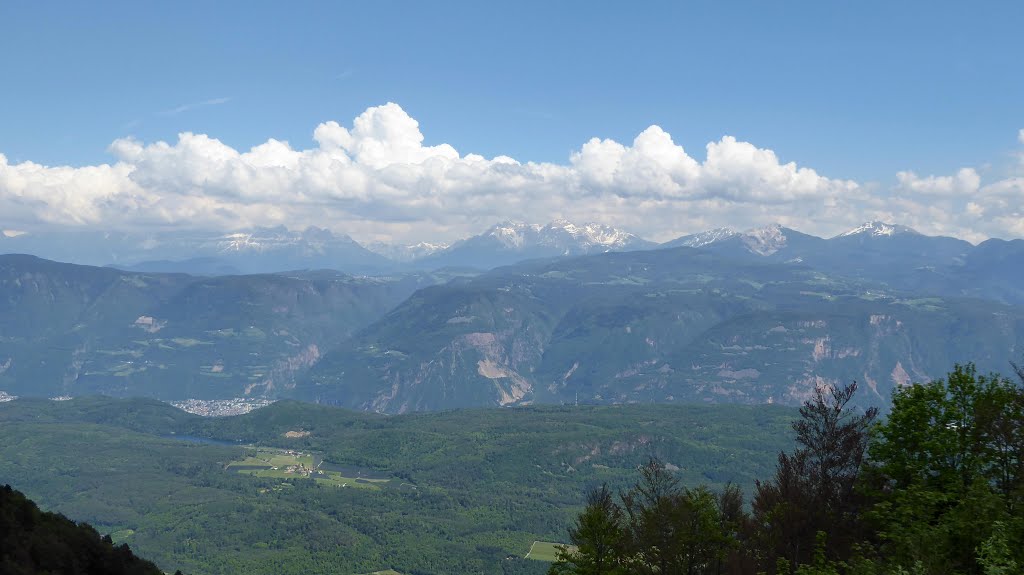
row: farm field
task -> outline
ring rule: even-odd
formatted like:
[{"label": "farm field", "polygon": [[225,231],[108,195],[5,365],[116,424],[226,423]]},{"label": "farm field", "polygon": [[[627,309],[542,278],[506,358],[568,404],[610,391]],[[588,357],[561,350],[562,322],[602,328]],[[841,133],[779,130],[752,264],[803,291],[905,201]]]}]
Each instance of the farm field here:
[{"label": "farm field", "polygon": [[331,485],[338,487],[353,487],[363,489],[379,489],[392,481],[389,479],[372,479],[344,477],[340,473],[332,471],[318,471],[314,478],[318,484]]},{"label": "farm field", "polygon": [[247,452],[244,458],[227,464],[227,470],[263,478],[289,479],[298,477],[313,479],[319,484],[337,487],[352,487],[362,489],[378,490],[393,483],[393,479],[389,477],[368,477],[362,472],[352,469],[334,470],[316,454],[294,450],[261,447]]},{"label": "farm field", "polygon": [[298,451],[272,448],[258,448],[249,451],[244,459],[228,464],[228,468],[247,468],[254,467],[301,470],[299,469],[313,470],[317,462],[312,454]]},{"label": "farm field", "polygon": [[534,541],[525,557],[527,559],[531,559],[540,561],[555,562],[559,548],[566,547],[571,550],[575,550],[574,546],[560,543],[539,541]]}]

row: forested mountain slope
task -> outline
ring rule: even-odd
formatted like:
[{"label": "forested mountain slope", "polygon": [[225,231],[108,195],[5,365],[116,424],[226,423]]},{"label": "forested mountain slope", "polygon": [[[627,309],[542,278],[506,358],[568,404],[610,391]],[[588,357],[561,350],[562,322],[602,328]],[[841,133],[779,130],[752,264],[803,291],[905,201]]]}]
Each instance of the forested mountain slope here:
[{"label": "forested mountain slope", "polygon": [[[853,234],[825,241],[781,228],[774,234],[724,236],[702,247],[624,252],[526,262],[477,276],[453,270],[382,277],[353,277],[330,271],[210,277],[133,272],[56,263],[25,256],[0,256],[0,391],[17,396],[141,395],[170,400],[248,397],[289,397],[384,412],[538,403],[722,402],[799,404],[819,383],[864,382],[860,402],[884,406],[894,386],[935,378],[957,361],[973,360],[983,369],[1001,370],[1020,355],[1024,309],[1020,304],[1023,243],[991,241],[959,256],[962,244],[905,232],[888,236]],[[818,250],[844,243],[848,256],[834,261]],[[949,265],[914,267],[907,263],[928,256]]]},{"label": "forested mountain slope", "polygon": [[44,396],[102,394],[128,396],[143,395],[168,399],[233,397],[245,395],[274,395],[293,384],[294,377],[314,363],[322,354],[394,306],[419,287],[436,281],[431,273],[389,278],[355,278],[334,272],[300,272],[288,274],[201,278],[178,274],[131,273],[110,269],[59,263],[21,255],[0,256],[0,389],[10,394]]},{"label": "forested mountain slope", "polygon": [[667,402],[687,401],[800,404],[819,384],[858,380],[866,384],[860,402],[884,405],[894,387],[937,377],[956,361],[972,359],[985,369],[1005,369],[1024,344],[1024,308],[978,299],[922,296],[874,282],[825,273],[804,264],[728,258],[717,251],[685,247],[523,263],[470,279],[424,289],[319,362],[293,391],[296,397],[374,411],[400,412],[480,405],[575,402],[596,403]]}]

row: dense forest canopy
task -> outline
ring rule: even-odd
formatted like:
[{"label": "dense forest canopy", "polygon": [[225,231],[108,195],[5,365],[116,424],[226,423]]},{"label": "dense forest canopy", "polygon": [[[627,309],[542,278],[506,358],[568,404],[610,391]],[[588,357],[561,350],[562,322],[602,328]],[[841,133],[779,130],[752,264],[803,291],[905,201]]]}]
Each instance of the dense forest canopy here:
[{"label": "dense forest canopy", "polygon": [[[604,482],[616,489],[629,487],[637,468],[653,454],[676,469],[673,473],[686,485],[705,483],[718,490],[730,481],[749,489],[772,469],[776,453],[793,445],[786,432],[797,410],[778,406],[548,406],[386,416],[285,401],[237,417],[201,418],[154,400],[82,398],[61,402],[23,398],[0,406],[0,475],[47,508],[89,523],[171,572],[280,575],[318,573],[370,573],[389,568],[404,574],[496,573],[543,573],[549,564],[524,558],[534,541],[566,542],[566,527],[582,504],[581,493]],[[338,488],[302,476],[254,477],[224,469],[256,449],[292,450],[316,454],[337,467],[356,469],[394,480],[382,489]]]}]

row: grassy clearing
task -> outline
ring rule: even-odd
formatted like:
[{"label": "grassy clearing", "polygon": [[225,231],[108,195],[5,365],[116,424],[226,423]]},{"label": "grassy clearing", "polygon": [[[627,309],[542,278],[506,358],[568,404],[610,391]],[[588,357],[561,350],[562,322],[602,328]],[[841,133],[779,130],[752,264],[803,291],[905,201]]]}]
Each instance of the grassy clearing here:
[{"label": "grassy clearing", "polygon": [[534,541],[525,558],[541,561],[552,562],[556,561],[558,549],[566,547],[573,552],[576,548],[575,546],[559,543],[552,542]]},{"label": "grassy clearing", "polygon": [[262,478],[269,478],[286,479],[300,477],[308,477],[308,475],[306,474],[294,471],[282,469],[242,469],[237,472]]},{"label": "grassy clearing", "polygon": [[308,478],[314,475],[316,463],[313,454],[290,450],[261,448],[247,452],[246,457],[228,464],[228,469],[256,477],[281,479]]},{"label": "grassy clearing", "polygon": [[245,458],[228,463],[227,469],[256,477],[281,479],[312,478],[319,484],[337,487],[352,487],[361,489],[378,490],[391,483],[392,478],[379,478],[349,477],[341,472],[319,469],[319,460],[311,453],[283,449],[259,448],[247,452]]},{"label": "grassy clearing", "polygon": [[365,489],[377,490],[390,481],[389,479],[379,479],[353,478],[345,477],[341,474],[333,471],[320,471],[314,477],[317,483],[339,487],[351,487]]},{"label": "grassy clearing", "polygon": [[134,536],[135,531],[131,529],[120,529],[110,533],[111,540],[116,544],[120,544],[126,542],[133,534]]},{"label": "grassy clearing", "polygon": [[212,342],[207,342],[192,338],[173,338],[169,341],[179,346],[184,348],[188,348],[201,345],[212,345]]},{"label": "grassy clearing", "polygon": [[143,352],[139,350],[127,349],[117,349],[115,350],[97,350],[97,354],[112,356],[129,356],[135,358],[140,358],[143,354]]},{"label": "grassy clearing", "polygon": [[249,338],[263,340],[267,338],[266,333],[261,329],[254,326],[250,326],[241,331],[241,336]]},{"label": "grassy clearing", "polygon": [[943,300],[939,298],[932,298],[926,297],[922,298],[898,300],[894,303],[898,304],[927,311],[939,311],[944,309]]},{"label": "grassy clearing", "polygon": [[260,466],[270,468],[304,467],[311,470],[314,465],[314,458],[312,454],[298,451],[266,448],[260,448],[253,451],[249,451],[244,459],[230,463],[228,467],[245,466]]}]

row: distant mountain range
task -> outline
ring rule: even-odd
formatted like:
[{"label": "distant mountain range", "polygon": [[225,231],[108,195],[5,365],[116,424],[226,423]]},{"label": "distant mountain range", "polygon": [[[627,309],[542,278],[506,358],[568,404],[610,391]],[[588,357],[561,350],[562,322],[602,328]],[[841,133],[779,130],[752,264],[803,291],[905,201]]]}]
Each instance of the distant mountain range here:
[{"label": "distant mountain range", "polygon": [[1024,303],[1024,283],[1019,282],[1023,275],[1012,266],[991,265],[993,259],[1014,260],[1024,258],[1024,241],[991,239],[977,246],[956,238],[923,235],[908,227],[877,222],[870,222],[826,240],[777,225],[740,232],[725,229],[679,238],[663,245],[686,245],[697,246],[725,257],[742,261],[808,266],[821,271],[849,278],[875,281],[890,288],[946,296],[978,296],[1016,304]]},{"label": "distant mountain range", "polygon": [[422,242],[414,244],[405,245],[380,242],[375,242],[366,244],[366,248],[370,251],[385,257],[395,262],[406,263],[427,257],[444,250],[448,248],[450,244],[442,243],[436,243]]},{"label": "distant mountain range", "polygon": [[[208,277],[63,264],[27,256],[0,256],[0,391],[18,396],[143,395],[165,399],[255,397],[293,397],[375,411],[397,412],[470,406],[583,401],[602,403],[703,401],[799,403],[815,385],[858,379],[869,387],[865,402],[884,404],[894,386],[941,376],[957,361],[976,361],[984,369],[1004,370],[1024,349],[1024,241],[991,240],[977,246],[951,238],[932,238],[895,226],[872,224],[827,240],[775,225],[745,232],[717,231],[676,241],[701,246],[611,251],[646,243],[610,228],[561,225],[504,225],[433,255],[442,271],[357,277],[330,270]],[[598,251],[587,255],[557,255],[502,267],[480,275],[454,267],[459,253],[483,257],[474,245],[503,250],[502,255]],[[301,253],[316,242],[267,242],[284,231],[235,238],[228,247],[244,253]],[[191,261],[218,272],[219,259]]]},{"label": "distant mountain range", "polygon": [[[210,232],[159,232],[155,233],[61,232],[0,237],[0,253],[24,253],[55,260],[92,265],[108,265],[129,271],[183,273],[202,275],[269,273],[302,269],[332,269],[352,274],[388,274],[401,271],[455,268],[486,270],[527,260],[617,252],[686,247],[704,248],[735,258],[750,258],[773,262],[806,263],[845,273],[875,273],[880,261],[890,264],[883,277],[872,275],[877,280],[901,273],[903,282],[929,281],[923,270],[964,264],[976,247],[956,238],[926,236],[904,226],[872,221],[832,238],[824,239],[778,225],[742,231],[721,228],[684,236],[658,245],[615,227],[594,223],[578,225],[563,219],[543,225],[509,221],[500,223],[477,235],[451,244],[423,242],[410,245],[372,243],[364,247],[346,235],[314,227],[295,232],[282,227],[228,233]],[[985,248],[1013,251],[1012,242],[989,240],[992,245],[1012,244],[1006,248]]]},{"label": "distant mountain range", "polygon": [[655,248],[657,244],[649,242],[622,230],[599,224],[576,225],[564,220],[558,220],[545,225],[508,222],[499,223],[481,234],[455,243],[448,248],[426,256],[413,263],[419,267],[431,268],[452,267],[468,267],[487,269],[531,259],[573,256],[614,251],[629,251]]},{"label": "distant mountain range", "polygon": [[[688,401],[798,404],[816,385],[857,380],[868,386],[865,402],[884,405],[895,386],[942,376],[955,362],[976,361],[983,370],[1004,370],[1024,353],[1024,240],[990,240],[976,246],[958,239],[926,236],[904,227],[874,221],[832,238],[819,238],[777,225],[740,232],[722,228],[656,245],[614,228],[557,221],[543,226],[509,222],[400,266],[342,236],[314,228],[297,234],[280,228],[225,235],[166,236],[125,246],[161,257],[120,269],[64,264],[23,255],[0,256],[0,391],[16,396],[143,395],[164,399],[256,397],[292,397],[374,411],[398,412],[472,406],[573,402],[615,403]],[[326,269],[237,276],[272,264],[289,268],[330,268],[344,252],[375,275],[354,275]],[[0,250],[37,245],[39,238],[3,238]],[[94,236],[82,235],[82,246],[102,257]],[[193,257],[182,260],[169,257],[184,245]],[[107,248],[128,237],[109,235]]]},{"label": "distant mountain range", "polygon": [[530,259],[654,248],[658,245],[624,231],[599,224],[576,225],[561,219],[546,225],[505,222],[496,225],[481,234],[451,244],[422,242],[410,245],[372,243],[364,247],[348,236],[313,227],[299,232],[280,227],[228,233],[200,232],[118,233],[88,231],[21,234],[15,237],[0,236],[0,253],[23,253],[60,261],[90,265],[108,265],[128,271],[187,273],[202,275],[219,275],[245,273],[270,273],[301,269],[333,269],[354,274],[379,274],[404,270],[452,267],[486,269]]},{"label": "distant mountain range", "polygon": [[385,257],[367,250],[348,236],[313,227],[300,231],[291,231],[282,227],[228,233],[196,232],[119,233],[95,231],[31,233],[0,239],[0,253],[24,253],[59,261],[91,265],[108,265],[131,271],[166,272],[182,272],[206,275],[222,275],[226,273],[267,273],[303,269],[336,269],[350,273],[385,272],[395,270],[395,264]]}]

